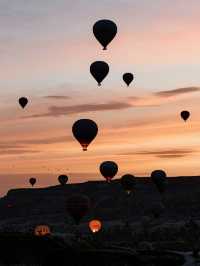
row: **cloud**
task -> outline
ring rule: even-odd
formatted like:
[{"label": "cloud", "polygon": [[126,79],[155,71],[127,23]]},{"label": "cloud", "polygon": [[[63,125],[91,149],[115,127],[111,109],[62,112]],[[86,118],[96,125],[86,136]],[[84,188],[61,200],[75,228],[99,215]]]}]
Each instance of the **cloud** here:
[{"label": "cloud", "polygon": [[26,147],[26,145],[30,145],[35,144],[35,145],[40,144],[53,144],[58,143],[69,142],[72,140],[72,136],[67,135],[65,136],[53,137],[49,138],[37,139],[25,139],[13,141],[9,141],[9,144],[0,143],[0,150],[4,150],[13,149],[21,149]]},{"label": "cloud", "polygon": [[165,155],[159,155],[156,157],[165,159],[166,157],[166,159],[177,158],[185,157],[187,155],[183,154],[176,154],[178,155],[172,154],[169,154]]},{"label": "cloud", "polygon": [[150,151],[132,152],[122,153],[118,155],[126,155],[124,156],[133,155],[153,155],[154,157],[161,158],[177,158],[184,157],[191,154],[192,153],[196,151],[194,150],[189,150],[179,149],[181,150],[176,149],[172,149],[170,150],[166,150],[154,151]]},{"label": "cloud", "polygon": [[170,101],[178,100],[174,97],[182,96],[191,93],[200,91],[200,87],[183,87],[185,88],[180,88],[169,90],[159,91],[149,95],[146,95],[139,97],[132,96],[128,97],[128,99],[133,106],[136,107],[157,107],[167,103]]},{"label": "cloud", "polygon": [[29,145],[42,145],[60,143],[69,142],[73,141],[72,136],[67,135],[65,136],[55,137],[39,139],[25,139],[13,141],[9,141],[8,140],[9,144],[4,143],[0,143],[0,149],[1,153],[0,154],[1,156],[8,155],[26,154],[31,153],[38,153],[41,151],[30,149]]},{"label": "cloud", "polygon": [[132,107],[134,106],[130,103],[126,102],[107,102],[109,103],[95,104],[85,104],[70,106],[50,106],[47,113],[39,114],[37,114],[25,117],[26,118],[33,118],[52,117],[56,117],[64,115],[79,114],[79,113],[92,112],[106,111],[119,110],[127,109]]},{"label": "cloud", "polygon": [[71,99],[71,97],[62,95],[51,95],[47,96],[43,96],[43,98],[50,99],[55,100],[53,99],[58,100]]},{"label": "cloud", "polygon": [[9,149],[7,150],[3,150],[3,153],[0,154],[0,156],[10,155],[14,155],[27,154],[35,153],[39,153],[40,151],[33,150],[21,149]]},{"label": "cloud", "polygon": [[54,137],[49,138],[37,139],[21,140],[19,140],[15,143],[20,144],[26,145],[29,144],[27,145],[36,144],[52,144],[57,143],[70,142],[72,140],[72,136],[67,136],[68,135],[64,136]]},{"label": "cloud", "polygon": [[161,103],[157,98],[157,97],[150,95],[146,95],[148,96],[139,97],[131,96],[126,99],[128,100],[130,104],[131,102],[132,107],[158,107],[162,104]]},{"label": "cloud", "polygon": [[182,95],[191,93],[195,92],[200,91],[200,87],[186,87],[182,88],[179,88],[171,90],[160,91],[153,94],[157,96],[166,98],[176,96],[180,96]]},{"label": "cloud", "polygon": [[16,148],[24,148],[24,147],[15,143],[16,142],[10,143],[9,141],[9,144],[4,143],[0,143],[0,149],[1,151],[4,150]]},{"label": "cloud", "polygon": [[[190,93],[200,91],[200,87],[184,87],[186,88],[181,88],[165,91],[161,91],[148,95],[139,97],[133,96],[128,97],[123,101],[112,101],[104,103],[95,103],[81,104],[65,106],[59,106],[55,105],[49,106],[47,112],[42,113],[38,113],[28,116],[22,117],[22,119],[33,118],[57,117],[65,115],[70,115],[83,113],[94,112],[110,111],[119,110],[123,110],[131,108],[143,107],[158,107],[164,104],[168,103],[168,99],[171,101],[175,100],[171,96],[179,96]],[[52,99],[57,99],[61,100],[64,97],[69,98],[68,96],[50,95],[44,97]]]}]

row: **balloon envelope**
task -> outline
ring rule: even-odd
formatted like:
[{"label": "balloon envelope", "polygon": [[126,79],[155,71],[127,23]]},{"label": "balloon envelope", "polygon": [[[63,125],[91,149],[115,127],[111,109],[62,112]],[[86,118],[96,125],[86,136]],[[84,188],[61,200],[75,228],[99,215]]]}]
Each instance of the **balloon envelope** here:
[{"label": "balloon envelope", "polygon": [[60,175],[58,178],[58,180],[61,185],[65,185],[66,184],[68,180],[68,176],[64,175]]},{"label": "balloon envelope", "polygon": [[36,226],[36,227],[34,231],[34,234],[37,236],[41,236],[50,235],[51,233],[51,231],[48,225],[40,225]]},{"label": "balloon envelope", "polygon": [[106,50],[109,43],[113,40],[117,33],[117,26],[114,22],[110,20],[107,20],[103,19],[105,20],[100,20],[95,23],[93,27],[93,33],[96,38],[100,43],[103,47],[103,50]]},{"label": "balloon envelope", "polygon": [[36,178],[31,178],[30,177],[29,182],[32,186],[34,186],[36,182]]},{"label": "balloon envelope", "polygon": [[20,97],[22,98],[18,98],[20,99],[18,100],[21,107],[24,108],[25,108],[25,107],[27,104],[28,103],[28,99],[25,97]]},{"label": "balloon envelope", "polygon": [[134,176],[130,174],[127,174],[121,177],[121,184],[124,190],[129,194],[132,192],[136,184],[135,178]]},{"label": "balloon envelope", "polygon": [[97,62],[93,62],[90,67],[90,72],[91,74],[97,82],[100,87],[101,83],[105,78],[108,75],[109,71],[109,66],[106,62],[102,61],[95,61]]},{"label": "balloon envelope", "polygon": [[91,231],[91,232],[96,233],[100,231],[102,227],[102,225],[101,221],[97,220],[91,220],[89,223],[89,227]]},{"label": "balloon envelope", "polygon": [[110,182],[113,177],[117,174],[118,170],[118,166],[115,162],[111,161],[107,161],[103,162],[100,166],[100,171],[103,177],[105,177],[108,182]]},{"label": "balloon envelope", "polygon": [[167,177],[166,173],[162,170],[156,170],[151,173],[151,178],[154,183],[155,184],[157,188],[160,193],[164,193],[166,189],[167,183]]},{"label": "balloon envelope", "polygon": [[72,131],[74,136],[81,145],[82,146],[84,151],[86,151],[88,146],[93,140],[96,136],[98,132],[98,127],[96,123],[92,120],[88,119],[80,119],[73,124]]},{"label": "balloon envelope", "polygon": [[66,206],[67,211],[72,217],[76,223],[77,224],[79,224],[81,219],[85,216],[88,211],[90,207],[90,201],[88,197],[84,195],[80,194],[76,194],[67,199]]},{"label": "balloon envelope", "polygon": [[181,112],[181,116],[184,121],[188,121],[187,120],[190,116],[190,112],[185,110]]},{"label": "balloon envelope", "polygon": [[131,73],[126,73],[123,75],[123,79],[124,81],[127,85],[128,87],[133,80],[134,78],[134,75]]}]

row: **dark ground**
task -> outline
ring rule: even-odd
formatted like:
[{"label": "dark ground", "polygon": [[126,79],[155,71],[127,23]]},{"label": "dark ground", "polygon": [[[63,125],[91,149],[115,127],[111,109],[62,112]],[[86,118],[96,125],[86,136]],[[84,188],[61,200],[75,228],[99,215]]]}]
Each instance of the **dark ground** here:
[{"label": "dark ground", "polygon": [[[169,178],[169,182],[165,197],[166,208],[161,218],[152,225],[148,231],[145,225],[138,229],[134,224],[140,223],[145,216],[151,216],[152,210],[161,202],[161,198],[155,186],[151,183],[150,179],[138,178],[135,190],[130,199],[130,219],[132,223],[131,227],[124,226],[127,216],[127,197],[117,179],[110,184],[103,182],[88,182],[80,184],[68,184],[64,187],[60,186],[37,189],[14,189],[9,191],[6,196],[0,199],[0,265],[53,265],[57,266],[64,265],[88,265],[111,265],[160,266],[171,265],[178,266],[184,264],[184,258],[178,254],[168,253],[168,250],[190,251],[197,243],[200,248],[200,226],[197,231],[183,224],[177,227],[182,222],[188,221],[190,217],[200,220],[200,177],[181,177],[177,178]],[[91,233],[82,231],[80,242],[75,238],[73,221],[66,211],[65,205],[66,201],[73,193],[83,193],[91,198],[91,209],[81,223],[86,226],[89,220],[95,218],[101,219],[103,223],[111,225],[101,231],[95,239]],[[67,234],[63,237],[54,234],[47,237],[37,237],[33,235],[33,228],[39,224],[49,224],[53,232],[72,233],[72,238]],[[112,226],[117,221],[122,221],[123,227]],[[168,228],[165,224],[171,224]],[[160,229],[159,225],[164,226]]]},{"label": "dark ground", "polygon": [[[127,216],[127,198],[118,180],[114,180],[111,184],[101,181],[94,181],[78,184],[68,184],[63,187],[59,185],[47,188],[13,189],[8,192],[6,196],[0,199],[0,225],[13,223],[18,224],[22,224],[30,221],[34,224],[40,223],[61,224],[66,223],[71,220],[65,209],[65,203],[67,198],[74,193],[82,193],[88,196],[91,200],[91,208],[88,214],[83,218],[82,222],[86,222],[93,218],[98,218],[104,221],[124,220]],[[177,178],[168,178],[169,182],[165,197],[166,210],[162,218],[166,221],[180,221],[185,220],[192,216],[198,219],[200,218],[200,177],[179,177]],[[133,222],[140,220],[141,216],[151,215],[151,211],[160,201],[160,196],[156,188],[148,178],[138,178],[136,187],[134,192],[130,199],[130,218]]]},{"label": "dark ground", "polygon": [[138,266],[167,266],[169,265],[178,266],[182,265],[185,261],[184,257],[176,253],[164,251],[160,252],[151,251],[136,251],[133,249],[124,249],[117,247],[96,248],[91,245],[86,248],[83,244],[75,247],[67,244],[61,239],[49,236],[50,237],[36,237],[32,235],[24,234],[0,234],[0,243],[1,247],[0,260],[0,265],[35,265],[47,266],[51,265],[60,266],[64,265],[79,266],[88,266],[92,265],[109,266],[127,266],[131,265]]}]

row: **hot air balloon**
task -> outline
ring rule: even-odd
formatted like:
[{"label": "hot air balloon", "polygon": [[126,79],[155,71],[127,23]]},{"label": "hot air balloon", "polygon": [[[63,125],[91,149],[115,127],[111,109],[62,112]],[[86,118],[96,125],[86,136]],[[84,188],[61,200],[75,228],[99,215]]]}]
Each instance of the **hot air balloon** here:
[{"label": "hot air balloon", "polygon": [[180,113],[182,114],[180,114],[182,119],[186,122],[187,120],[190,116],[190,112],[185,110]]},{"label": "hot air balloon", "polygon": [[107,45],[113,40],[117,33],[117,26],[113,21],[107,20],[103,19],[105,20],[100,20],[95,23],[93,27],[93,31],[94,35],[96,38],[100,43],[103,47],[103,50],[105,50],[107,49]]},{"label": "hot air balloon", "polygon": [[36,182],[36,178],[33,178],[33,177],[29,179],[29,183],[33,186],[34,186]]},{"label": "hot air balloon", "polygon": [[136,184],[135,179],[135,177],[134,176],[130,174],[125,174],[127,175],[123,175],[121,178],[121,184],[123,188],[126,192],[128,194],[130,194],[133,190]]},{"label": "hot air balloon", "polygon": [[162,214],[163,214],[165,210],[165,206],[161,203],[156,203],[158,204],[154,204],[151,210],[152,214],[155,219],[160,218]]},{"label": "hot air balloon", "polygon": [[35,227],[34,234],[37,236],[43,236],[50,235],[51,233],[50,227],[47,225],[39,225]]},{"label": "hot air balloon", "polygon": [[68,176],[64,175],[60,175],[58,178],[59,183],[63,186],[67,183],[68,179]]},{"label": "hot air balloon", "polygon": [[167,177],[166,173],[162,170],[156,170],[151,173],[151,178],[152,180],[156,186],[158,190],[161,194],[165,192],[167,184]]},{"label": "hot air balloon", "polygon": [[100,166],[100,171],[103,177],[105,177],[108,182],[110,182],[113,177],[117,174],[118,170],[118,166],[115,162],[111,161],[107,161],[103,162]]},{"label": "hot air balloon", "polygon": [[109,72],[109,66],[106,62],[102,61],[97,61],[93,63],[92,63],[90,67],[90,72],[91,74],[97,82],[99,87],[100,85],[101,87],[101,82],[102,82]]},{"label": "hot air balloon", "polygon": [[28,103],[28,99],[25,97],[20,97],[22,98],[18,98],[20,99],[18,100],[21,107],[24,108],[25,108],[25,107],[27,104]]},{"label": "hot air balloon", "polygon": [[67,212],[71,215],[74,220],[76,224],[79,224],[81,219],[85,216],[88,211],[90,207],[90,201],[88,197],[84,195],[80,194],[76,194],[67,199],[66,206]]},{"label": "hot air balloon", "polygon": [[74,136],[81,145],[83,147],[83,151],[87,151],[87,148],[88,146],[93,140],[96,136],[98,132],[98,127],[96,123],[92,120],[88,119],[80,119],[73,124],[72,131]]},{"label": "hot air balloon", "polygon": [[101,221],[97,220],[91,220],[89,223],[89,227],[92,233],[96,233],[100,231],[102,227],[102,225]]},{"label": "hot air balloon", "polygon": [[123,79],[127,86],[129,86],[133,80],[134,79],[134,75],[131,73],[126,73],[123,75]]}]

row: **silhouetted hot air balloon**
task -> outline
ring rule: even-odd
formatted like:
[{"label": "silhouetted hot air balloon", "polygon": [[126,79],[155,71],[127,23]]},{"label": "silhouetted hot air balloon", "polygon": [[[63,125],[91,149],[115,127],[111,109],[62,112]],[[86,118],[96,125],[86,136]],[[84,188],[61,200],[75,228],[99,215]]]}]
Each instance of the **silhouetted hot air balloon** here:
[{"label": "silhouetted hot air balloon", "polygon": [[66,184],[68,180],[68,176],[64,175],[60,175],[58,178],[58,180],[61,185],[65,185]]},{"label": "silhouetted hot air balloon", "polygon": [[130,174],[125,174],[127,175],[123,175],[121,178],[121,184],[123,188],[127,193],[128,194],[130,194],[133,190],[136,184],[135,178],[134,176]]},{"label": "silhouetted hot air balloon", "polygon": [[133,80],[134,78],[134,75],[131,73],[126,73],[123,75],[123,79],[124,81],[127,85],[128,87]]},{"label": "silhouetted hot air balloon", "polygon": [[100,20],[95,23],[93,27],[93,31],[94,35],[96,38],[100,43],[103,47],[103,50],[105,50],[107,49],[107,45],[113,40],[117,33],[117,26],[113,21],[107,20],[103,19],[105,20]]},{"label": "silhouetted hot air balloon", "polygon": [[79,224],[81,219],[85,216],[88,211],[90,207],[90,201],[88,197],[84,195],[80,194],[76,194],[67,199],[66,206],[67,212],[71,215],[74,220],[76,224]]},{"label": "silhouetted hot air balloon", "polygon": [[80,119],[73,124],[72,131],[74,136],[81,145],[83,147],[83,151],[87,151],[87,148],[88,146],[93,140],[96,136],[98,132],[98,127],[96,123],[92,120],[88,119]]},{"label": "silhouetted hot air balloon", "polygon": [[97,61],[93,63],[92,63],[90,67],[90,72],[91,74],[97,82],[99,86],[101,86],[101,82],[102,82],[109,72],[109,66],[106,62],[102,61]]},{"label": "silhouetted hot air balloon", "polygon": [[36,178],[33,178],[33,177],[29,179],[29,183],[33,186],[34,186],[36,182]]},{"label": "silhouetted hot air balloon", "polygon": [[162,170],[156,170],[151,173],[151,178],[152,180],[156,186],[158,190],[161,194],[165,192],[167,184],[167,177],[166,173]]},{"label": "silhouetted hot air balloon", "polygon": [[27,104],[28,103],[28,99],[25,97],[20,97],[22,98],[18,98],[20,99],[18,100],[21,107],[24,108],[25,108],[25,107]]},{"label": "silhouetted hot air balloon", "polygon": [[115,162],[111,161],[107,161],[103,162],[100,166],[100,171],[103,177],[106,178],[106,179],[109,183],[113,177],[117,174],[118,170],[118,166]]},{"label": "silhouetted hot air balloon", "polygon": [[100,231],[102,227],[102,225],[101,221],[97,220],[91,220],[89,223],[89,227],[92,233],[96,233]]},{"label": "silhouetted hot air balloon", "polygon": [[190,116],[190,112],[185,110],[181,112],[181,116],[184,121],[188,121],[187,120]]}]

